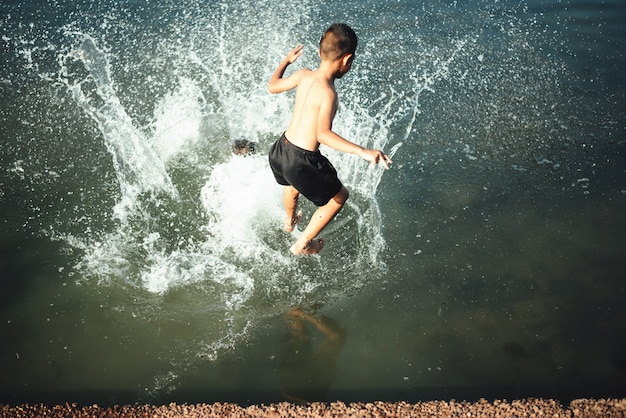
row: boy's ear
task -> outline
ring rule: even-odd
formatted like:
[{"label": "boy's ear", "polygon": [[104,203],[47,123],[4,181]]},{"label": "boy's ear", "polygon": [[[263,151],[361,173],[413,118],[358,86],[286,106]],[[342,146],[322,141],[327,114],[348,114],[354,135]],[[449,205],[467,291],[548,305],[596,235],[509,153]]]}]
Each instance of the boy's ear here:
[{"label": "boy's ear", "polygon": [[354,57],[354,54],[346,54],[341,58],[342,60],[343,65],[346,66],[351,63]]}]

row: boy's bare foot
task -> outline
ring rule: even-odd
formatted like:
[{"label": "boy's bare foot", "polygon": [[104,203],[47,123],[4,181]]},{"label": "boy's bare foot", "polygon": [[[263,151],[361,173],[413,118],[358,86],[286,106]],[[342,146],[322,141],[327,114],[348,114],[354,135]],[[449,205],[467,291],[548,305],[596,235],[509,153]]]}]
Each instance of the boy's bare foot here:
[{"label": "boy's bare foot", "polygon": [[298,211],[298,212],[294,214],[291,218],[286,220],[284,230],[289,233],[293,232],[293,231],[295,227],[300,221],[301,220],[303,215],[302,211]]},{"label": "boy's bare foot", "polygon": [[322,249],[324,245],[324,240],[321,238],[314,238],[306,244],[303,248],[299,249],[296,246],[297,242],[291,246],[290,251],[295,255],[309,255],[318,254]]}]

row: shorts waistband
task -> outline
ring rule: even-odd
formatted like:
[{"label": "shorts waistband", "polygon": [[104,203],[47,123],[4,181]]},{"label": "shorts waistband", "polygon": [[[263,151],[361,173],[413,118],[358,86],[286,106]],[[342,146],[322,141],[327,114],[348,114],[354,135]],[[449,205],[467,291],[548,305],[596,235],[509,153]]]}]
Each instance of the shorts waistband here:
[{"label": "shorts waistband", "polygon": [[300,147],[290,142],[286,136],[285,137],[285,133],[283,133],[281,137],[281,141],[284,145],[293,150],[296,151],[307,154],[312,155],[316,155],[320,154],[320,150],[313,151],[307,150]]}]

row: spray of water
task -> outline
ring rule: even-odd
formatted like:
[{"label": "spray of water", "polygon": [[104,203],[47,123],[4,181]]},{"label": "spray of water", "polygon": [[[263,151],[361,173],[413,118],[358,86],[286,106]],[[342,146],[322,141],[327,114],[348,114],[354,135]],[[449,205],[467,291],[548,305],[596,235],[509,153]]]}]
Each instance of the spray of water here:
[{"label": "spray of water", "polygon": [[[115,93],[114,86],[110,73],[110,66],[106,54],[97,47],[92,37],[81,33],[75,34],[71,33],[67,36],[77,36],[80,45],[76,48],[72,48],[69,53],[61,57],[61,68],[60,77],[71,93],[78,106],[96,122],[113,160],[115,171],[121,190],[121,197],[114,210],[115,217],[125,223],[128,212],[133,210],[140,194],[145,193],[157,194],[161,192],[176,197],[177,193],[165,168],[165,161],[160,158],[152,145],[141,131],[134,127],[133,122],[124,109]],[[75,62],[82,63],[89,76],[79,81],[73,80],[68,69]]]},{"label": "spray of water", "polygon": [[[139,129],[119,99],[108,56],[89,34],[67,31],[66,36],[71,46],[59,57],[60,69],[58,78],[66,87],[79,107],[95,121],[111,156],[120,191],[113,213],[118,225],[94,242],[86,242],[80,248],[86,253],[77,266],[87,278],[94,276],[101,282],[126,281],[151,292],[166,293],[170,288],[204,280],[238,283],[226,298],[229,308],[239,308],[254,292],[255,282],[266,281],[270,290],[294,261],[289,259],[285,250],[290,238],[277,236],[281,219],[280,190],[271,177],[263,155],[233,156],[229,149],[237,136],[260,142],[262,150],[281,129],[289,111],[289,99],[280,98],[271,106],[272,98],[263,92],[265,79],[246,80],[231,69],[243,66],[241,62],[228,63],[224,61],[210,63],[195,50],[180,51],[177,72],[182,74],[172,90],[156,101],[151,122],[147,128]],[[376,265],[384,244],[375,194],[383,173],[380,169],[369,167],[360,160],[337,154],[340,175],[356,195],[335,227],[328,230],[328,235],[347,236],[364,235],[371,237],[345,250],[357,277],[363,265]],[[343,127],[357,138],[367,138],[367,145],[382,148],[387,145],[389,126],[395,122],[388,114],[368,115],[366,107],[346,112]],[[226,44],[232,41],[221,23],[217,28],[217,56],[225,55]],[[251,277],[248,262],[266,266],[258,271],[274,271],[271,276]],[[178,220],[189,211],[195,212],[195,219]],[[207,180],[200,188],[198,179],[190,180],[195,175]],[[204,79],[209,81],[208,88],[199,86]],[[190,67],[200,72],[195,79]],[[390,150],[392,156],[400,145]],[[74,245],[81,240],[73,237]]]}]

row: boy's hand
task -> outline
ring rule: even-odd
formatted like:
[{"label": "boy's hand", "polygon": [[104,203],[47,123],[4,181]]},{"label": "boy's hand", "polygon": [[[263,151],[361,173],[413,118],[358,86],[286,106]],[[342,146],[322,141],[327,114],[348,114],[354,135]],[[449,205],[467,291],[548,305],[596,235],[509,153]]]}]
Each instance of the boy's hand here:
[{"label": "boy's hand", "polygon": [[297,46],[292,49],[292,51],[290,51],[286,57],[290,65],[291,64],[292,64],[302,55],[304,46],[302,44],[298,44]]},{"label": "boy's hand", "polygon": [[362,158],[368,161],[374,166],[380,162],[384,165],[386,169],[389,169],[389,165],[393,161],[385,154],[381,150],[362,149],[359,154]]}]

